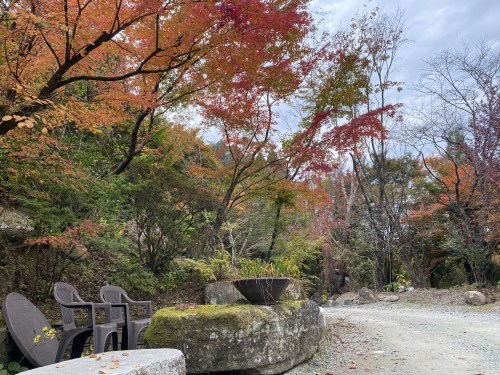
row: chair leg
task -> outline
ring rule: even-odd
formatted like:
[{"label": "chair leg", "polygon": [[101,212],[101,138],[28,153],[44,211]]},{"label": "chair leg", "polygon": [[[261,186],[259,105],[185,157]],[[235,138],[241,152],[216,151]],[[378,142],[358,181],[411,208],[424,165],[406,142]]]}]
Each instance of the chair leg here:
[{"label": "chair leg", "polygon": [[112,332],[112,343],[113,351],[117,351],[118,349],[118,334],[115,330],[115,332]]},{"label": "chair leg", "polygon": [[71,359],[79,358],[82,355],[85,344],[87,340],[90,337],[91,333],[90,331],[81,334],[77,336],[73,339],[71,353]]},{"label": "chair leg", "polygon": [[58,349],[55,360],[55,364],[61,361],[68,345],[72,342],[71,355],[71,359],[80,357],[83,351],[84,346],[87,340],[92,333],[92,331],[88,330],[75,335],[75,332],[63,332],[61,339],[59,343]]},{"label": "chair leg", "polygon": [[128,325],[124,325],[122,328],[121,333],[121,350],[128,350],[129,348],[129,337],[130,329],[126,326]]},{"label": "chair leg", "polygon": [[[113,327],[102,325],[98,325],[94,327],[94,354],[100,353],[105,351],[109,345],[110,335],[117,333],[116,325]],[[113,348],[115,345],[113,343]]]},{"label": "chair leg", "polygon": [[145,326],[137,326],[133,325],[131,328],[129,338],[130,342],[129,343],[129,349],[132,350],[138,349],[137,348],[138,341],[141,331],[147,327]]},{"label": "chair leg", "polygon": [[71,341],[71,337],[70,337],[63,332],[60,343],[59,344],[58,349],[55,360],[55,363],[57,363],[61,361],[65,351],[68,345]]},{"label": "chair leg", "polygon": [[137,349],[137,341],[136,328],[133,324],[130,328],[129,333],[129,348],[130,350],[134,350]]}]

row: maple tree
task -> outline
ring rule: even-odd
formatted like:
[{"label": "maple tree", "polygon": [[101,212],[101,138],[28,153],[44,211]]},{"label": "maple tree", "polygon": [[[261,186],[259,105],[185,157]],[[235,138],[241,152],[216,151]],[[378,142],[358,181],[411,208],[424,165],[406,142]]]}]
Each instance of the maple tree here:
[{"label": "maple tree", "polygon": [[0,135],[5,135],[16,128],[32,128],[38,123],[44,132],[62,123],[73,122],[80,128],[96,131],[101,127],[128,121],[131,125],[130,145],[123,162],[116,166],[114,173],[121,173],[135,155],[141,151],[151,133],[148,129],[140,141],[139,131],[144,121],[150,118],[149,129],[154,123],[155,109],[167,108],[220,80],[230,83],[236,75],[246,74],[250,77],[260,73],[262,82],[272,86],[271,76],[264,73],[280,71],[285,75],[287,68],[300,52],[300,42],[309,30],[310,17],[305,10],[307,0],[265,1],[256,0],[236,1],[91,1],[46,0],[38,2],[20,1],[2,3],[1,29],[2,49],[2,76],[0,112]]},{"label": "maple tree", "polygon": [[[329,172],[337,166],[338,155],[345,156],[349,154],[359,187],[369,213],[372,230],[377,234],[378,244],[374,253],[377,266],[377,287],[382,288],[391,278],[387,265],[387,242],[383,234],[384,230],[382,226],[389,225],[386,213],[387,201],[384,190],[384,177],[386,165],[388,125],[392,121],[399,121],[399,104],[388,102],[386,98],[387,92],[400,89],[399,83],[390,80],[396,53],[405,40],[403,32],[402,12],[390,14],[377,9],[369,10],[366,6],[362,13],[353,19],[349,28],[335,33],[323,52],[323,58],[305,88],[304,98],[309,115],[302,121],[302,131],[297,133],[292,139],[289,147],[297,151],[296,164],[304,166],[305,170],[315,170]],[[371,160],[379,174],[378,193],[369,190],[370,183],[366,177],[366,168],[371,168],[366,159]]]},{"label": "maple tree", "polygon": [[[275,147],[272,137],[276,123],[274,118],[273,107],[277,100],[273,98],[269,88],[264,88],[255,87],[248,82],[236,83],[234,89],[223,95],[217,94],[204,98],[203,106],[205,115],[210,124],[218,129],[223,137],[217,152],[222,164],[217,173],[224,180],[228,180],[222,185],[221,203],[217,211],[213,225],[212,244],[216,238],[229,210],[243,203],[257,190],[262,189],[282,179],[278,171],[282,168],[282,160],[271,152]],[[196,172],[206,175],[206,169],[201,169]]]}]

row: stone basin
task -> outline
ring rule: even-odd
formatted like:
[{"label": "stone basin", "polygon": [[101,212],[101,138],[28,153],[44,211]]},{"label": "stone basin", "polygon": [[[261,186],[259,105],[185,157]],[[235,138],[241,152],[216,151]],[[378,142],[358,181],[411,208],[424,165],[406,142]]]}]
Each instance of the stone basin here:
[{"label": "stone basin", "polygon": [[285,291],[288,285],[290,280],[289,278],[267,277],[261,278],[246,278],[233,281],[233,283],[237,290],[250,302],[254,304],[269,305],[277,303],[281,298]]},{"label": "stone basin", "polygon": [[186,359],[187,374],[195,374],[215,372],[231,372],[232,374],[259,375],[279,374],[312,357],[317,350],[324,331],[324,319],[319,307],[312,300],[280,302],[271,306],[243,305],[200,305],[193,308],[179,309],[174,307],[162,309],[156,312],[145,334],[145,345],[150,348],[175,348],[182,351]]}]

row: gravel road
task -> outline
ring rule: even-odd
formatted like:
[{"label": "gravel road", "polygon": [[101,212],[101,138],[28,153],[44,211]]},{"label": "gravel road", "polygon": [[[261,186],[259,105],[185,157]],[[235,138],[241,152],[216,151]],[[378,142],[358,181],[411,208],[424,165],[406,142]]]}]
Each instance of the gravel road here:
[{"label": "gravel road", "polygon": [[348,374],[407,375],[500,375],[500,314],[496,312],[483,313],[456,307],[411,307],[399,304],[378,303],[370,305],[324,308],[327,324],[325,339],[319,352],[309,361],[285,373],[291,375],[329,375]]}]

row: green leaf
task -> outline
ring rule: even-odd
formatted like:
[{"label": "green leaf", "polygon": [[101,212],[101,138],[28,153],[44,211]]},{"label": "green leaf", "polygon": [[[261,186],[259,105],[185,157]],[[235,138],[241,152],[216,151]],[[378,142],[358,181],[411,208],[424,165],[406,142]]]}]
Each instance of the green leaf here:
[{"label": "green leaf", "polygon": [[[8,375],[7,370],[3,369],[0,369],[0,375]],[[2,366],[3,368],[3,365]]]},{"label": "green leaf", "polygon": [[8,365],[8,369],[9,371],[13,371],[17,372],[20,367],[19,363],[15,362],[10,362]]}]

